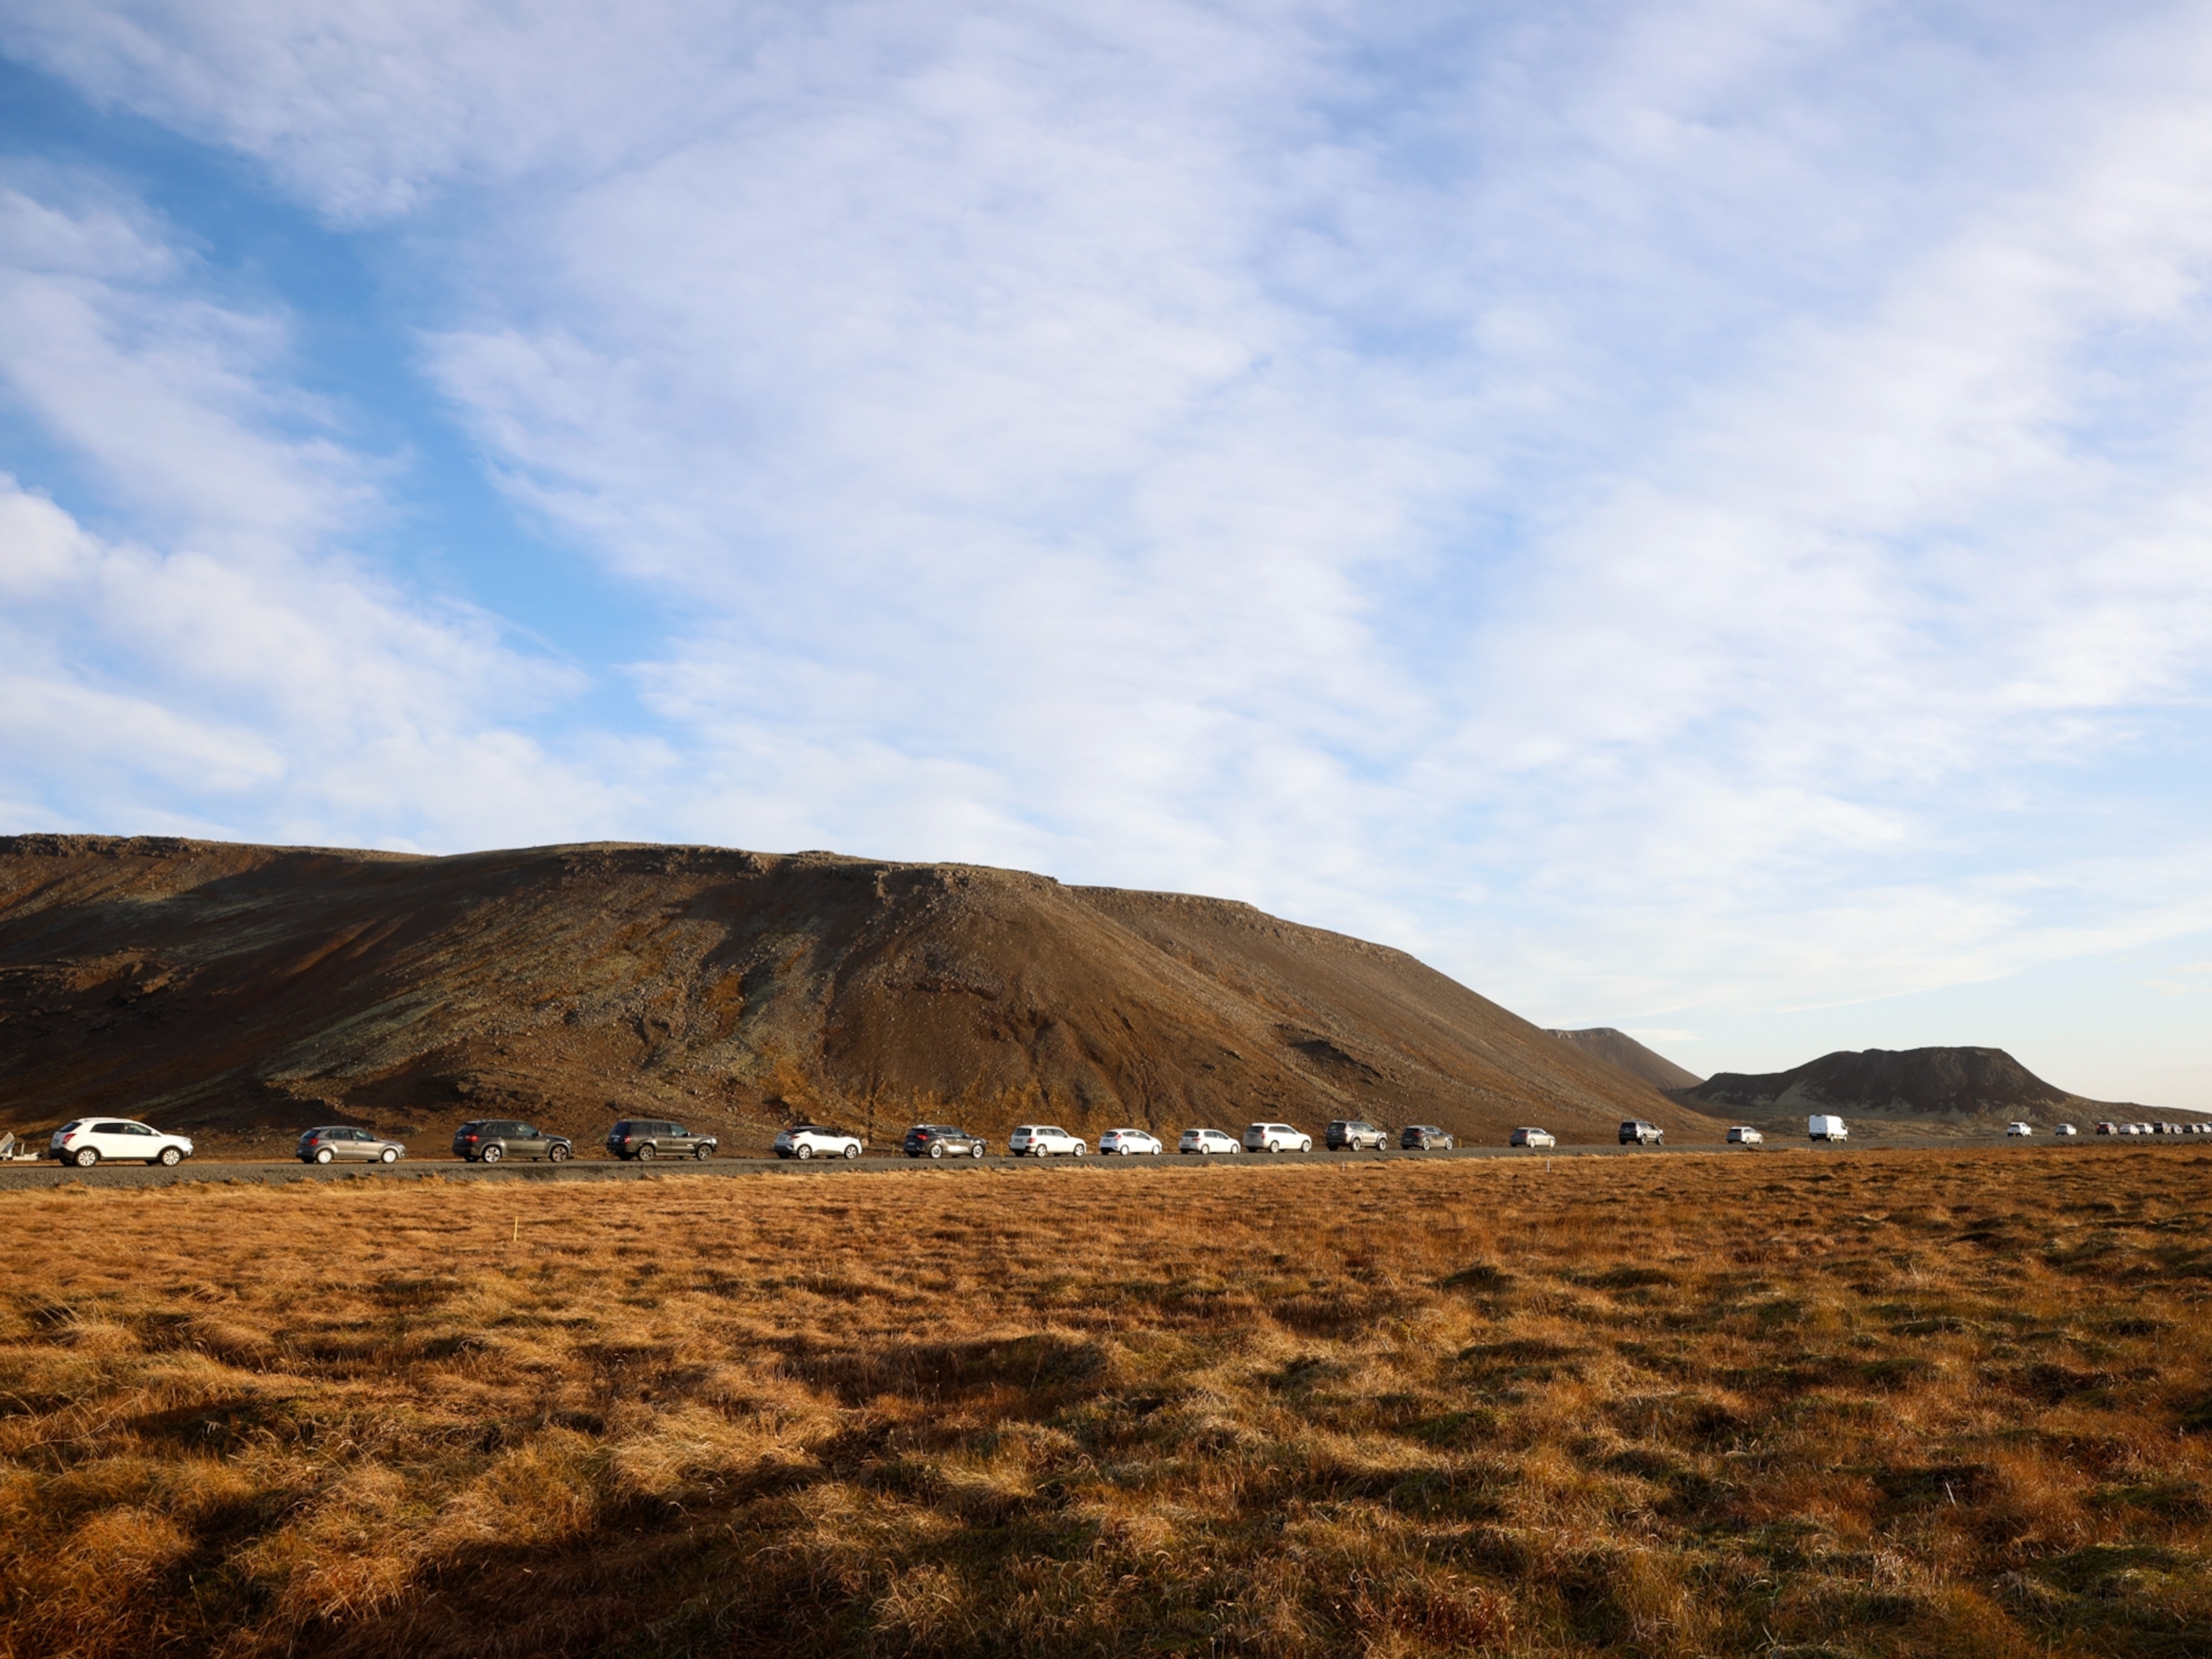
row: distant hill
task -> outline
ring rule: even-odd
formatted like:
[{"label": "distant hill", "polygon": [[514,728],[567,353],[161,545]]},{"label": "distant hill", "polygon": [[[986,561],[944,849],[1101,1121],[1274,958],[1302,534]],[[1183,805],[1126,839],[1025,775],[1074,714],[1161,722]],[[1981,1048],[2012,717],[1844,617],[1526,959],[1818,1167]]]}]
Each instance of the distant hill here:
[{"label": "distant hill", "polygon": [[1698,1075],[1668,1060],[1615,1028],[1604,1027],[1574,1030],[1553,1030],[1550,1034],[1667,1091],[1694,1088],[1701,1080]]},{"label": "distant hill", "polygon": [[822,1116],[886,1140],[917,1118],[952,1118],[993,1134],[1037,1118],[1090,1134],[1124,1122],[1165,1132],[1280,1117],[1316,1133],[1335,1115],[1437,1123],[1465,1139],[1498,1144],[1516,1123],[1540,1123],[1567,1140],[1609,1141],[1624,1116],[1650,1117],[1686,1139],[1717,1139],[1723,1127],[1515,1016],[1401,951],[1273,918],[1241,902],[1079,886],[1008,870],[690,847],[605,843],[441,857],[48,834],[0,839],[0,1128],[33,1130],[90,1109],[139,1115],[230,1150],[276,1150],[305,1125],[351,1120],[439,1147],[452,1123],[473,1115],[530,1116],[592,1146],[617,1115],[698,1120],[757,1150],[781,1121]]},{"label": "distant hill", "polygon": [[2017,1120],[2048,1128],[2062,1121],[2080,1122],[2121,1110],[2140,1115],[2147,1108],[2099,1102],[2075,1096],[2037,1077],[2004,1050],[1987,1048],[1932,1047],[1904,1051],[1838,1051],[1785,1072],[1765,1074],[1718,1073],[1699,1085],[1680,1091],[1675,1097],[1699,1106],[1750,1117],[1793,1117],[1820,1110],[1923,1129],[1980,1132]]}]

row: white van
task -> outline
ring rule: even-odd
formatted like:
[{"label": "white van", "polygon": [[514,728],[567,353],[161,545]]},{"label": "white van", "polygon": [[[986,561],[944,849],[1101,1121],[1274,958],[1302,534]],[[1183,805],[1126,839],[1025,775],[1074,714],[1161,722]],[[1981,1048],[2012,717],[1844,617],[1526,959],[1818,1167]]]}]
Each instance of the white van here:
[{"label": "white van", "polygon": [[1808,1119],[1808,1138],[1814,1141],[1842,1141],[1848,1139],[1848,1130],[1844,1120],[1837,1115],[1814,1115]]}]

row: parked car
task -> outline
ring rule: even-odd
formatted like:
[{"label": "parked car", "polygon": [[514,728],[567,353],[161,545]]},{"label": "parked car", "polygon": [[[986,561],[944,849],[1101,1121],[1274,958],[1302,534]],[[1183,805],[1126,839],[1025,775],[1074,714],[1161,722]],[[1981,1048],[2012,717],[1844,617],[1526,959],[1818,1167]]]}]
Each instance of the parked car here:
[{"label": "parked car", "polygon": [[2100,1121],[2094,1127],[2094,1133],[2100,1136],[2118,1135],[2120,1132],[2119,1126],[2112,1121]]},{"label": "parked car", "polygon": [[1339,1120],[1328,1124],[1324,1135],[1324,1145],[1329,1150],[1379,1151],[1387,1148],[1389,1139],[1389,1131],[1364,1120]]},{"label": "parked car", "polygon": [[1642,1146],[1662,1144],[1664,1130],[1647,1121],[1636,1120],[1624,1121],[1620,1125],[1619,1137],[1620,1144]]},{"label": "parked car", "polygon": [[2009,1138],[2031,1138],[2034,1131],[2032,1124],[2023,1121],[2014,1121],[2008,1124],[2007,1133]]},{"label": "parked car", "polygon": [[805,1161],[819,1157],[854,1159],[860,1157],[864,1146],[860,1138],[826,1126],[803,1124],[780,1130],[773,1144],[777,1158]]},{"label": "parked car", "polygon": [[462,1124],[455,1133],[452,1152],[465,1160],[492,1164],[508,1158],[543,1159],[556,1163],[568,1161],[573,1155],[573,1142],[566,1137],[544,1133],[528,1123],[509,1120],[476,1120]]},{"label": "parked car", "polygon": [[1028,1156],[1038,1158],[1065,1155],[1080,1158],[1087,1152],[1087,1143],[1055,1125],[1029,1125],[1017,1127],[1009,1138],[1008,1151],[1011,1156]]},{"label": "parked car", "polygon": [[1841,1116],[1825,1115],[1814,1115],[1808,1119],[1808,1137],[1811,1140],[1836,1142],[1848,1139],[1848,1128]]},{"label": "parked car", "polygon": [[2181,1133],[2180,1126],[2169,1121],[2160,1121],[2150,1126],[2151,1133],[2159,1135],[2172,1135]]},{"label": "parked car", "polygon": [[1200,1127],[1187,1130],[1180,1139],[1179,1153],[1208,1155],[1239,1153],[1243,1150],[1238,1141],[1222,1132],[1211,1128]]},{"label": "parked car", "polygon": [[405,1155],[404,1145],[380,1138],[360,1127],[343,1126],[332,1126],[306,1130],[295,1146],[295,1155],[304,1163],[327,1164],[338,1161],[375,1161],[392,1164]]},{"label": "parked car", "polygon": [[1551,1148],[1556,1146],[1556,1138],[1547,1130],[1534,1127],[1521,1127],[1513,1130],[1509,1138],[1509,1146],[1534,1148]]},{"label": "parked car", "polygon": [[1727,1139],[1729,1144],[1756,1146],[1763,1144],[1763,1134],[1755,1127],[1740,1125],[1733,1127],[1728,1132]]},{"label": "parked car", "polygon": [[1290,1125],[1276,1122],[1256,1122],[1249,1125],[1243,1135],[1243,1145],[1246,1151],[1274,1153],[1286,1152],[1311,1152],[1312,1139]]},{"label": "parked car", "polygon": [[193,1154],[193,1143],[187,1138],[168,1134],[135,1121],[114,1119],[82,1119],[70,1121],[52,1133],[48,1155],[64,1164],[88,1169],[103,1160],[136,1161],[171,1167]]},{"label": "parked car", "polygon": [[605,1140],[607,1151],[618,1158],[633,1161],[650,1161],[661,1158],[689,1157],[702,1162],[714,1156],[719,1148],[719,1137],[704,1133],[694,1134],[676,1123],[663,1121],[623,1120],[611,1126]]},{"label": "parked car", "polygon": [[2053,1132],[2054,1135],[2063,1138],[2077,1137],[2079,1131],[2077,1127],[2070,1123],[2062,1123],[2055,1127]]},{"label": "parked car", "polygon": [[1433,1150],[1449,1150],[1455,1146],[1454,1138],[1437,1126],[1412,1125],[1403,1129],[1400,1138],[1401,1149],[1425,1152]]},{"label": "parked car", "polygon": [[1116,1154],[1123,1156],[1158,1156],[1164,1152],[1164,1145],[1158,1138],[1146,1132],[1132,1127],[1110,1129],[1100,1137],[1099,1150],[1102,1155]]},{"label": "parked car", "polygon": [[949,1155],[980,1159],[988,1155],[988,1144],[984,1139],[957,1127],[937,1125],[916,1125],[907,1132],[902,1148],[909,1158],[940,1159]]}]

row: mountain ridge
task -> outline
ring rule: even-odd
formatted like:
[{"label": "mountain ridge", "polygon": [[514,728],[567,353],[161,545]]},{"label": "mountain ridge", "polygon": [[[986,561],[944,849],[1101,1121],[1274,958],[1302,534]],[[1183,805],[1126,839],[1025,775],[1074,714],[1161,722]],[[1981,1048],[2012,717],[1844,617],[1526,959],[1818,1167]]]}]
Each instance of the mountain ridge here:
[{"label": "mountain ridge", "polygon": [[1695,1073],[1666,1058],[1617,1028],[1551,1029],[1550,1033],[1667,1092],[1693,1088],[1704,1081]]},{"label": "mountain ridge", "polygon": [[2136,1103],[2102,1102],[2072,1094],[2042,1079],[2002,1048],[1949,1044],[1905,1050],[1838,1050],[1784,1072],[1759,1074],[1723,1073],[1674,1094],[1679,1101],[1776,1119],[1810,1111],[1833,1111],[1851,1118],[1884,1121],[1893,1127],[1980,1133],[2018,1120],[2045,1129],[2117,1113],[2137,1114],[2148,1109]]},{"label": "mountain ridge", "polygon": [[526,1115],[594,1142],[611,1116],[696,1117],[749,1144],[794,1116],[836,1116],[882,1140],[916,1116],[959,1116],[990,1133],[1040,1115],[1089,1133],[1127,1121],[1162,1130],[1280,1116],[1315,1130],[1335,1115],[1437,1122],[1466,1138],[1497,1141],[1516,1122],[1542,1121],[1566,1139],[1607,1140],[1623,1116],[1650,1116],[1691,1136],[1718,1133],[1712,1119],[1541,1030],[1395,948],[1285,921],[1239,901],[1079,885],[993,867],[618,842],[439,855],[47,833],[0,840],[0,1109],[17,1131],[93,1109],[161,1117],[216,1144],[270,1149],[310,1122],[351,1118],[425,1138],[462,1115]]}]

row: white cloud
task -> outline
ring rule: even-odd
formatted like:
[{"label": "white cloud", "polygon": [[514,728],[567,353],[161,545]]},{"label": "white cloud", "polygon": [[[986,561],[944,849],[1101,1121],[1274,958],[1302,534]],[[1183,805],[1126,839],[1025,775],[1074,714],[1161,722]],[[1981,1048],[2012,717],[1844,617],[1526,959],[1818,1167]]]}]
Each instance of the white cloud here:
[{"label": "white cloud", "polygon": [[227,828],[386,843],[516,833],[543,823],[550,803],[585,816],[618,784],[554,761],[511,725],[577,687],[575,671],[514,652],[489,617],[409,599],[331,542],[337,529],[377,511],[370,465],[326,435],[303,440],[280,428],[300,406],[282,377],[283,319],[228,307],[194,290],[192,265],[148,216],[65,174],[0,190],[0,380],[20,410],[98,468],[116,505],[147,531],[143,539],[95,535],[61,507],[0,473],[0,711],[9,766],[9,814],[21,828],[67,821],[95,828]]},{"label": "white cloud", "polygon": [[[676,618],[628,672],[659,732],[634,758],[519,748],[496,629],[406,599],[332,553],[394,487],[283,380],[283,321],[210,298],[127,205],[7,206],[18,392],[144,511],[192,528],[100,624],[148,632],[174,614],[217,641],[187,672],[214,688],[227,660],[312,662],[284,684],[324,723],[368,754],[436,732],[390,772],[402,794],[474,744],[518,777],[504,822],[544,837],[619,818],[629,833],[1005,860],[1078,878],[1218,890],[1410,945],[1534,1013],[1707,1030],[1705,1010],[1831,1006],[2114,951],[2203,926],[2212,864],[2159,724],[2201,732],[2212,634],[2212,534],[2195,480],[2207,432],[2212,42],[2188,7],[2006,15],[1780,0],[1390,12],[1319,5],[879,6],[770,9],[176,4],[15,6],[0,40],[94,94],[249,155],[332,222],[398,227],[422,362],[521,511]],[[276,645],[340,594],[359,628],[289,654]]]}]

